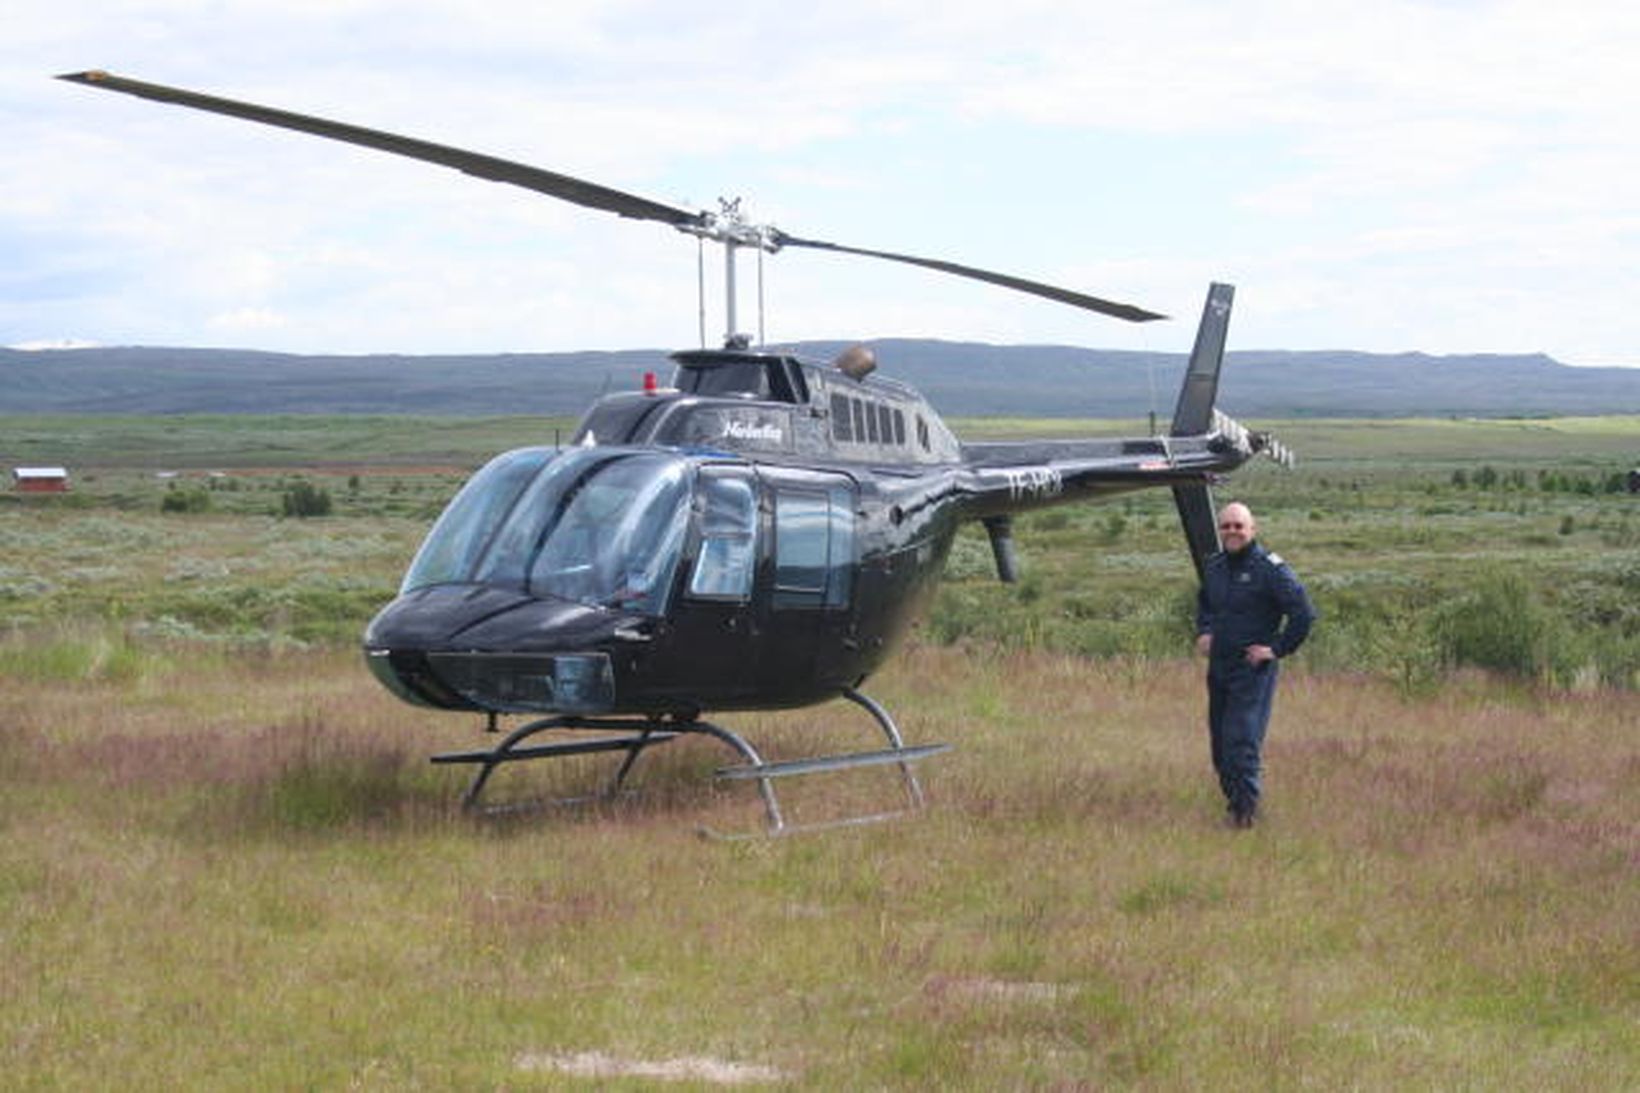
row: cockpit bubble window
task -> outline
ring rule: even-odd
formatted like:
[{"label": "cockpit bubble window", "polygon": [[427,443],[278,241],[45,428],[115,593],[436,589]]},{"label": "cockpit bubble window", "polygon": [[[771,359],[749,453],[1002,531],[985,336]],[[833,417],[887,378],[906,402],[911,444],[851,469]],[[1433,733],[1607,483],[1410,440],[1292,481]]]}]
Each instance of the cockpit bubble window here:
[{"label": "cockpit bubble window", "polygon": [[528,566],[528,591],[655,614],[662,613],[688,522],[686,464],[664,456],[632,456],[611,463],[586,476],[564,501],[560,517],[553,523]]},{"label": "cockpit bubble window", "polygon": [[743,477],[708,473],[701,476],[698,497],[700,543],[695,566],[690,578],[689,593],[696,598],[744,601],[751,596],[755,563],[754,535],[757,517],[756,497],[751,482]]},{"label": "cockpit bubble window", "polygon": [[[689,464],[678,456],[604,448],[568,450],[541,466],[526,488],[511,490],[512,505],[497,515],[500,504],[472,510],[472,519],[490,519],[490,527],[478,531],[457,517],[457,503],[440,521],[421,552],[427,555],[441,535],[480,538],[489,545],[464,567],[422,571],[419,554],[405,590],[431,583],[471,582],[511,587],[527,593],[652,614],[663,613],[688,523]],[[482,471],[464,493],[484,485]]]},{"label": "cockpit bubble window", "polygon": [[511,451],[494,458],[469,480],[443,512],[419,550],[402,583],[401,594],[425,586],[466,580],[498,527],[523,490],[555,454],[554,448],[530,448]]}]

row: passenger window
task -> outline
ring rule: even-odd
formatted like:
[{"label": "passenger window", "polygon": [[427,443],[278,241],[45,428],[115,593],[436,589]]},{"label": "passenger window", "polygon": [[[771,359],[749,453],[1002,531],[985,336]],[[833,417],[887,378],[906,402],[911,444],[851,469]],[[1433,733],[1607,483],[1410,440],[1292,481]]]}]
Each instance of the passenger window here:
[{"label": "passenger window", "polygon": [[854,428],[854,437],[857,442],[866,442],[868,438],[866,423],[866,414],[863,402],[857,399],[850,399]]},{"label": "passenger window", "polygon": [[852,583],[853,543],[853,514],[850,489],[837,486],[824,492],[779,492],[776,497],[776,583],[774,600],[776,607],[842,607],[848,604]]},{"label": "passenger window", "polygon": [[750,481],[736,477],[703,475],[700,481],[698,515],[700,531],[700,546],[688,587],[694,597],[743,601],[751,595],[755,561],[756,500]]},{"label": "passenger window", "polygon": [[904,446],[906,437],[905,430],[905,421],[903,412],[897,408],[892,411],[893,419],[894,444]]},{"label": "passenger window", "polygon": [[840,441],[849,441],[853,439],[852,419],[849,399],[841,394],[832,394],[831,399],[831,408],[834,438]]},{"label": "passenger window", "polygon": [[881,439],[885,444],[894,442],[893,420],[891,408],[885,404],[879,404],[877,408],[879,420],[879,427]]}]

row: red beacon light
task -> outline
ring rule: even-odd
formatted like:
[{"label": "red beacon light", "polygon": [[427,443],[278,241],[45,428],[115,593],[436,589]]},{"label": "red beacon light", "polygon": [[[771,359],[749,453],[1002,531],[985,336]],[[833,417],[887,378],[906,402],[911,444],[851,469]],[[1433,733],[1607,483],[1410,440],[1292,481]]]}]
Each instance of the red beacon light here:
[{"label": "red beacon light", "polygon": [[652,371],[646,371],[643,375],[642,389],[644,394],[652,396],[658,394],[658,386],[656,374]]}]

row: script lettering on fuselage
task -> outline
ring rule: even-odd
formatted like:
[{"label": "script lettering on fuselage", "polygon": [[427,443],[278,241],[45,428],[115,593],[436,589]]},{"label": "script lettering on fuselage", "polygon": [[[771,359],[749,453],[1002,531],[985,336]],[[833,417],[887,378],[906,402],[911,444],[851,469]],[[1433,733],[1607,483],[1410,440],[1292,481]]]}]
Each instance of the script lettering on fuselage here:
[{"label": "script lettering on fuselage", "polygon": [[780,427],[771,423],[760,423],[734,419],[725,422],[723,437],[728,439],[760,442],[777,445],[782,443],[784,434]]},{"label": "script lettering on fuselage", "polygon": [[1063,482],[1060,471],[1044,467],[1004,471],[1007,480],[1010,499],[1017,500],[1053,497],[1063,492]]}]

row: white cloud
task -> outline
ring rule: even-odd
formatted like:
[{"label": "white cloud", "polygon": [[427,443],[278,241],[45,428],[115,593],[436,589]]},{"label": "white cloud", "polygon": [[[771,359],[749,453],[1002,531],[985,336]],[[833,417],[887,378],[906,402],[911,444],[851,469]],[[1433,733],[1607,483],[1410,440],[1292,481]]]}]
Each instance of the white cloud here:
[{"label": "white cloud", "polygon": [[1261,0],[1235,5],[892,0],[786,8],[740,1],[698,10],[644,0],[581,4],[302,0],[224,5],[190,0],[108,0],[88,10],[23,0],[0,47],[1,192],[0,337],[197,342],[241,335],[264,348],[428,351],[657,345],[694,341],[694,243],[650,224],[629,223],[420,164],[49,81],[48,74],[92,65],[489,151],[678,204],[710,205],[720,193],[745,193],[756,213],[799,233],[991,266],[1173,311],[1181,323],[1137,330],[925,273],[812,254],[770,260],[774,334],[788,338],[856,332],[1183,348],[1207,278],[1238,279],[1237,345],[1548,351],[1577,361],[1640,363],[1640,320],[1627,304],[1640,209],[1640,145],[1629,138],[1639,101],[1640,9],[1608,2],[1556,8],[1509,2],[1323,4]]}]

